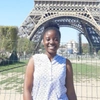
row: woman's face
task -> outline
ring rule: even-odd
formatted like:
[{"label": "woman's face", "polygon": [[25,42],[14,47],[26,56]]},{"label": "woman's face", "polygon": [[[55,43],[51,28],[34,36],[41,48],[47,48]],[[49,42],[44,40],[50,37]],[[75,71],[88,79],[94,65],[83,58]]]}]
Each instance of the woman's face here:
[{"label": "woman's face", "polygon": [[43,42],[46,52],[46,53],[54,55],[56,55],[57,50],[59,47],[60,42],[60,38],[56,31],[51,29],[51,30],[46,31],[46,33],[45,33],[43,38]]}]

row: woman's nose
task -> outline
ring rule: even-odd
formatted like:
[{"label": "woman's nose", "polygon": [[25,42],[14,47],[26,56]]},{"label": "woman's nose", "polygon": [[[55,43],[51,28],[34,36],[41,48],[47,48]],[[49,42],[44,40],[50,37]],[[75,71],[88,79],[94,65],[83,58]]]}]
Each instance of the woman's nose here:
[{"label": "woman's nose", "polygon": [[52,45],[54,42],[54,40],[51,39],[50,42]]}]

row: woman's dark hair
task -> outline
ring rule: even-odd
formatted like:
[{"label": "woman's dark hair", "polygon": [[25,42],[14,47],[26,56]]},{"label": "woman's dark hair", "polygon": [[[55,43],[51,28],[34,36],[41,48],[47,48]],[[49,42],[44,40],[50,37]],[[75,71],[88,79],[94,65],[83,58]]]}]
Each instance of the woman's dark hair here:
[{"label": "woman's dark hair", "polygon": [[48,30],[52,30],[51,29],[56,31],[59,36],[59,40],[61,38],[61,34],[59,30],[59,25],[58,27],[57,23],[50,21],[48,22],[46,22],[44,26],[43,36],[43,38],[45,34]]}]

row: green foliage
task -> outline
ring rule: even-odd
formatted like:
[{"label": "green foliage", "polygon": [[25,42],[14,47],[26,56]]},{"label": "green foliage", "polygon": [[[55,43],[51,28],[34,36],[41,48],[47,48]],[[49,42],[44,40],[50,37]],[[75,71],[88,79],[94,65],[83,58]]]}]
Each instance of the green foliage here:
[{"label": "green foliage", "polygon": [[82,52],[86,54],[87,53],[89,52],[89,45],[86,43],[85,42],[82,46]]},{"label": "green foliage", "polygon": [[15,27],[10,27],[8,32],[10,33],[11,43],[11,47],[12,51],[16,51],[17,45],[17,40],[18,36],[17,38],[18,29],[16,27],[14,28]]},{"label": "green foliage", "polygon": [[14,50],[15,51],[17,46],[16,42],[17,44],[17,38],[18,28],[13,26],[0,26],[0,43],[1,43],[0,47],[0,51],[3,50],[5,50],[11,52]]},{"label": "green foliage", "polygon": [[[24,38],[26,37],[22,38],[18,37],[17,32],[18,34],[18,28],[14,26],[0,26],[0,55],[1,53],[0,59],[4,59],[8,57],[9,59],[7,59],[7,64],[8,63],[10,62],[8,60],[13,61],[11,62],[18,60],[17,55],[20,55],[18,56],[22,55],[23,56],[24,54],[24,56],[31,53],[35,50],[34,49],[35,43],[34,42],[29,40],[30,39]],[[6,61],[0,60],[1,63],[2,61],[3,65]],[[6,52],[7,54],[8,52],[8,56],[5,57],[4,55],[7,55]],[[3,54],[3,57],[2,55]]]},{"label": "green foliage", "polygon": [[[7,53],[10,53],[8,54],[15,52],[16,52],[17,44],[17,38],[18,28],[14,26],[0,26],[0,60],[1,58],[0,62],[1,66],[3,64],[4,65],[10,63],[8,57],[10,56],[7,56]],[[12,60],[17,61],[15,59]],[[16,58],[17,60],[17,57]]]},{"label": "green foliage", "polygon": [[29,54],[33,52],[35,44],[33,41],[31,41],[25,37],[21,38],[18,38],[17,49],[17,51],[20,55],[24,53]]},{"label": "green foliage", "polygon": [[100,57],[100,51],[99,49],[98,54]]},{"label": "green foliage", "polygon": [[44,45],[41,43],[39,48],[39,52],[42,53],[46,52],[45,51]]}]

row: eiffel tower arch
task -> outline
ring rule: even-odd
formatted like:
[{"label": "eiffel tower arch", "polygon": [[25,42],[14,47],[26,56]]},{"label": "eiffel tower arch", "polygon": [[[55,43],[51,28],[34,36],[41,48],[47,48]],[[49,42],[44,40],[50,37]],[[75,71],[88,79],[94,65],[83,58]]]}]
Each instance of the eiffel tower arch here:
[{"label": "eiffel tower arch", "polygon": [[65,0],[50,0],[52,1],[46,0],[34,0],[34,7],[32,11],[30,13],[26,19],[22,24],[19,29],[19,34],[17,34],[21,37],[25,37],[25,36],[29,39],[37,42],[35,49],[36,50],[37,50],[39,45],[41,41],[41,38],[44,27],[43,26],[45,23],[46,22],[50,20],[53,21],[57,22],[57,23],[60,27],[65,26],[71,27],[76,29],[76,30],[80,31],[80,33],[84,35],[86,38],[90,46],[90,47],[99,48],[100,48],[100,0]]}]

